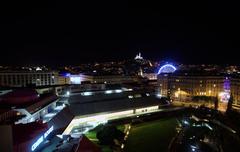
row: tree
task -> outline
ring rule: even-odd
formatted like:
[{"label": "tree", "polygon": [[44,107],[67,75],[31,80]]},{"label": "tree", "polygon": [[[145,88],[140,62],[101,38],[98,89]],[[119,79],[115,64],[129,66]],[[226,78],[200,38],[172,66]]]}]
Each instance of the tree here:
[{"label": "tree", "polygon": [[217,95],[214,99],[214,106],[215,110],[218,110],[218,106],[219,102],[218,97]]},{"label": "tree", "polygon": [[225,111],[229,112],[232,108],[233,100],[233,95],[231,93],[229,100],[228,101],[227,110]]},{"label": "tree", "polygon": [[125,136],[124,133],[117,129],[116,126],[108,125],[104,126],[97,132],[97,135],[96,135],[101,144],[106,145],[114,145],[114,141],[115,139],[118,140],[123,140],[124,136]]}]

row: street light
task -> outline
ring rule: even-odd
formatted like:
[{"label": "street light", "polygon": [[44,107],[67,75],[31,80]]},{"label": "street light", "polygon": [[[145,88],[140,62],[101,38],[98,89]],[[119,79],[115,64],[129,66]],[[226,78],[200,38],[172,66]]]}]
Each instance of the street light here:
[{"label": "street light", "polygon": [[66,94],[68,97],[70,95],[70,91],[67,91]]}]

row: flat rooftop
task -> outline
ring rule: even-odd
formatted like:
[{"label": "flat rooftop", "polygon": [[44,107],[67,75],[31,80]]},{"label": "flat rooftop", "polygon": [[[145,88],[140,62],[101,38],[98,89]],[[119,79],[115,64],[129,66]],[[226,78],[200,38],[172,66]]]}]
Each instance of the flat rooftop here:
[{"label": "flat rooftop", "polygon": [[114,98],[104,99],[99,99],[95,98],[95,100],[87,101],[89,102],[84,102],[81,100],[81,96],[79,94],[79,98],[75,96],[74,98],[69,98],[70,108],[72,112],[76,115],[84,115],[93,113],[97,113],[109,111],[114,111],[131,109],[135,108],[139,108],[149,106],[162,105],[166,105],[167,103],[155,97],[154,95],[150,96],[134,98],[128,98],[128,96],[118,96]]}]

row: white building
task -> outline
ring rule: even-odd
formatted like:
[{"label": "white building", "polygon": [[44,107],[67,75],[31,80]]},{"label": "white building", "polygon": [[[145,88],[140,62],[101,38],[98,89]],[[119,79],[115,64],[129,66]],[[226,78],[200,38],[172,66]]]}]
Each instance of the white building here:
[{"label": "white building", "polygon": [[88,75],[78,74],[80,75],[70,75],[70,84],[82,84],[82,82],[98,83],[115,84],[129,83],[134,82],[138,82],[139,80],[140,79],[136,76],[131,76],[115,75],[104,75],[100,76]]},{"label": "white building", "polygon": [[1,71],[0,74],[0,86],[15,87],[24,87],[28,85],[44,86],[47,85],[54,85],[58,84],[58,73],[54,71]]}]

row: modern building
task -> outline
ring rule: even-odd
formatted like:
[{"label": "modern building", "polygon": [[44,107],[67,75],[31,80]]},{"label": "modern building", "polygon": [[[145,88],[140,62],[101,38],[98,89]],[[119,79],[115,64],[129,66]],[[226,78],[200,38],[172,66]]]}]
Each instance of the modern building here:
[{"label": "modern building", "polygon": [[73,89],[68,100],[70,107],[71,111],[74,113],[75,117],[71,122],[63,133],[64,136],[70,134],[74,136],[86,131],[101,123],[106,123],[107,121],[129,117],[135,117],[139,115],[142,115],[160,111],[164,108],[169,106],[169,102],[165,100],[160,99],[156,96],[154,88],[148,89],[148,85],[143,88],[128,88],[112,85],[114,86],[106,86],[100,90],[77,91],[76,87]]},{"label": "modern building", "polygon": [[103,83],[114,84],[131,83],[140,81],[138,76],[133,76],[117,75],[88,75],[80,74],[78,75],[68,75],[67,77],[71,78],[70,79],[70,84],[81,84],[86,82],[93,83]]},{"label": "modern building", "polygon": [[0,74],[0,86],[5,87],[25,87],[29,85],[42,86],[50,85],[54,85],[58,84],[58,72],[52,71],[1,71]]},{"label": "modern building", "polygon": [[[17,124],[24,124],[40,120],[44,122],[48,122],[54,116],[65,107],[65,106],[64,102],[60,101],[57,95],[53,92],[46,93],[42,94],[39,94],[36,90],[32,89],[18,89],[8,93],[1,96],[0,97],[0,105],[2,110],[6,110],[2,114],[5,118],[6,121],[7,120],[6,118],[16,117],[18,116],[18,119],[15,119],[14,123]],[[5,119],[2,119],[3,122],[4,120]]]},{"label": "modern building", "polygon": [[2,135],[0,149],[0,151],[12,151],[16,152],[29,151],[38,151],[48,145],[49,145],[49,140],[53,135],[60,134],[64,130],[74,117],[69,108],[65,103],[64,98],[59,98],[54,91],[42,91],[38,88],[38,91],[42,93],[40,94],[36,91],[37,89],[16,89],[4,94],[0,96],[0,134]]}]

